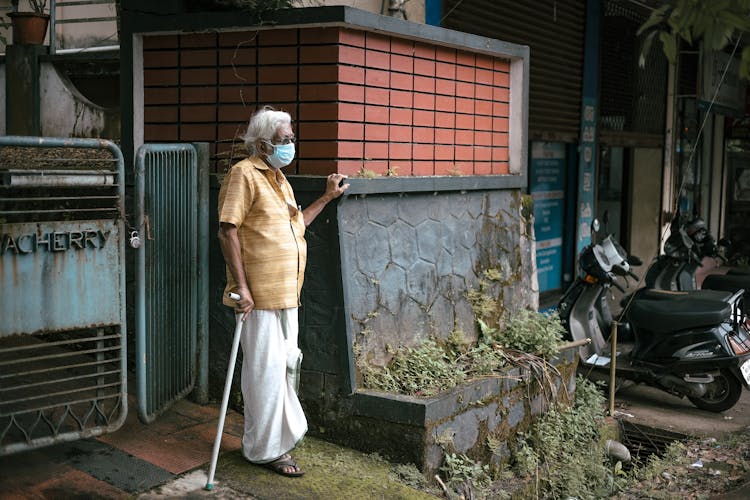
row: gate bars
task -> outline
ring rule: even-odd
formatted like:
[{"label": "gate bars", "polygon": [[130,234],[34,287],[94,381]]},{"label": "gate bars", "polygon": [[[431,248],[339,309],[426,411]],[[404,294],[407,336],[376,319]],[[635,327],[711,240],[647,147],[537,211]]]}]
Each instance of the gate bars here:
[{"label": "gate bars", "polygon": [[6,136],[0,138],[0,455],[98,435],[119,429],[127,414],[124,221],[124,165],[122,153],[115,144],[107,140]]},{"label": "gate bars", "polygon": [[208,169],[206,145],[176,144],[147,144],[138,149],[135,165],[136,228],[140,241],[136,259],[136,378],[139,418],[147,424],[193,389],[198,378],[196,400],[207,399],[207,309],[208,282],[206,274],[208,267]]}]

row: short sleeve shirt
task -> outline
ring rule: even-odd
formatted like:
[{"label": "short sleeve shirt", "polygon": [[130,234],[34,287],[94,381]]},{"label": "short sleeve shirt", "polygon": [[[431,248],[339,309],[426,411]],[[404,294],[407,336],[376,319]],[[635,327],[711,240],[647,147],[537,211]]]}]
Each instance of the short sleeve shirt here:
[{"label": "short sleeve shirt", "polygon": [[[297,204],[291,187],[281,171],[269,168],[259,157],[254,156],[236,163],[229,171],[222,182],[219,194],[219,222],[229,223],[237,227],[245,274],[256,309],[273,310],[300,306],[300,293],[303,282],[307,251],[304,235],[305,227],[303,216]],[[227,293],[236,291],[237,285],[227,265],[227,284],[223,299],[225,305],[234,306],[233,300],[227,298]]]}]

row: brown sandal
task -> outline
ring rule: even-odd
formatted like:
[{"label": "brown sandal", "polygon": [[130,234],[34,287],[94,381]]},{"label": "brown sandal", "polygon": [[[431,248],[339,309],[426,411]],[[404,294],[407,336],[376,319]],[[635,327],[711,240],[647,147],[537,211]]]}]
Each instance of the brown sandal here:
[{"label": "brown sandal", "polygon": [[[258,464],[272,471],[284,476],[291,477],[300,477],[305,474],[290,455],[286,454],[273,461],[266,463]],[[290,469],[295,469],[291,472],[287,471]]]}]

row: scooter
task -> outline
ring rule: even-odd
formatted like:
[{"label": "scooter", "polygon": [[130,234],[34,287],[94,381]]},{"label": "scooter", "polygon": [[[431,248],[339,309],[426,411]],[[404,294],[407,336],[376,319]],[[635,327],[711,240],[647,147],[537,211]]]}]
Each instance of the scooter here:
[{"label": "scooter", "polygon": [[659,256],[648,269],[645,279],[646,288],[677,291],[704,290],[718,290],[734,292],[744,288],[745,292],[746,315],[750,312],[750,269],[718,266],[717,260],[725,261],[721,249],[730,246],[727,240],[719,240],[718,244],[709,233],[703,220],[698,217],[684,223],[678,214],[672,221],[670,235],[664,245],[664,254]]},{"label": "scooter", "polygon": [[741,395],[743,385],[750,390],[750,323],[742,313],[743,289],[734,293],[717,291],[680,292],[642,289],[631,298],[624,312],[626,320],[622,327],[632,330],[632,342],[618,343],[614,354],[605,332],[609,332],[613,321],[606,296],[611,286],[626,292],[618,280],[638,277],[629,267],[638,261],[629,256],[613,237],[609,236],[599,243],[594,240],[599,226],[596,220],[592,226],[592,243],[581,252],[579,259],[581,274],[567,290],[558,305],[559,314],[567,333],[568,340],[577,341],[591,340],[579,348],[580,359],[579,370],[591,378],[607,380],[613,353],[616,357],[616,376],[620,379],[649,385],[681,397],[687,397],[696,407],[713,412],[725,411],[735,405]]}]

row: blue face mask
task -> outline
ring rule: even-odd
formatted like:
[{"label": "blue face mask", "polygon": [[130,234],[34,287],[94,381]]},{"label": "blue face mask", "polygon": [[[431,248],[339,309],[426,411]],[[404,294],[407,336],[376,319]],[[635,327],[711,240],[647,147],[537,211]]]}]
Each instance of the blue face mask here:
[{"label": "blue face mask", "polygon": [[267,161],[272,167],[277,169],[282,168],[290,164],[294,158],[295,154],[295,145],[292,141],[291,143],[282,145],[274,145],[274,154],[267,156]]}]

